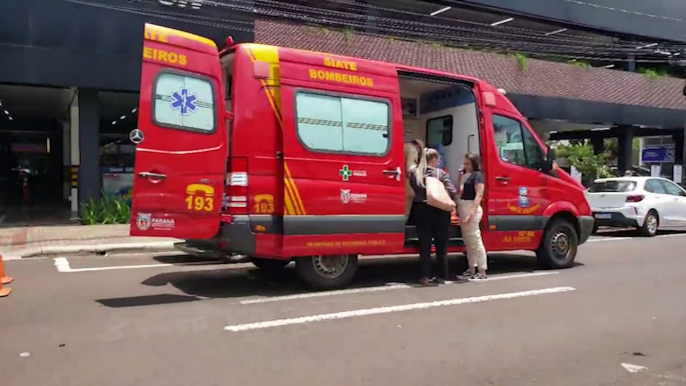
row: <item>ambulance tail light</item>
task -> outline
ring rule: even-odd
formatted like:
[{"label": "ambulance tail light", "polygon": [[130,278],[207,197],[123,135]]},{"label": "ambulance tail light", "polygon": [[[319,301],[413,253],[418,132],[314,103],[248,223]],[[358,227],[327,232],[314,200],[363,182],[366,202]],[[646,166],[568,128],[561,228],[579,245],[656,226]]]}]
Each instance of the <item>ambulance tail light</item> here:
[{"label": "ambulance tail light", "polygon": [[247,158],[232,158],[230,162],[229,176],[228,180],[227,199],[228,212],[231,214],[248,214],[248,177]]}]

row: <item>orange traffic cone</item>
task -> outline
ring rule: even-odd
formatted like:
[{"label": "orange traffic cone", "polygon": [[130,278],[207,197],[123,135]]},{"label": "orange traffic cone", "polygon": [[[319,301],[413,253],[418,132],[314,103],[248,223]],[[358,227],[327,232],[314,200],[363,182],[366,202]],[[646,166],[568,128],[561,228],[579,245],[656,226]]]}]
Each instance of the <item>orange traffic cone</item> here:
[{"label": "orange traffic cone", "polygon": [[13,278],[6,275],[2,255],[0,255],[0,297],[4,297],[10,294],[11,290],[10,288],[3,288],[3,285],[11,283],[13,280]]},{"label": "orange traffic cone", "polygon": [[12,291],[11,288],[3,288],[3,286],[0,282],[0,298],[8,296],[11,292]]},{"label": "orange traffic cone", "polygon": [[3,284],[8,284],[12,282],[14,280],[13,277],[7,276],[6,273],[3,260],[3,257],[0,253],[0,282]]}]

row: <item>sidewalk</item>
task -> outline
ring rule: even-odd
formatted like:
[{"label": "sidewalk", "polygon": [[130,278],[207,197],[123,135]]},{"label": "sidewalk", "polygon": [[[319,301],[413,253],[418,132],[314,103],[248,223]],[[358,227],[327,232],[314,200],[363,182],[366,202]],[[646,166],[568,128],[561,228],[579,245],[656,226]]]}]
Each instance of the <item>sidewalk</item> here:
[{"label": "sidewalk", "polygon": [[112,225],[80,226],[68,225],[66,226],[44,226],[34,227],[0,228],[0,252],[6,260],[11,260],[34,256],[55,254],[92,253],[104,252],[116,250],[138,250],[142,249],[169,250],[173,249],[173,243],[179,241],[174,239],[129,237],[129,225]]}]

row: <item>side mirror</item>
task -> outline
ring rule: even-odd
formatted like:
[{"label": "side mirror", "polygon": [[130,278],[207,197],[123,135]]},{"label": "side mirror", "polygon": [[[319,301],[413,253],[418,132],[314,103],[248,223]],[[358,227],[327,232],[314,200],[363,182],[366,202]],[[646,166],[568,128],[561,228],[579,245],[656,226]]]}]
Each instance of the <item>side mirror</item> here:
[{"label": "side mirror", "polygon": [[555,159],[556,159],[555,150],[548,146],[547,149],[547,154],[545,160],[543,171],[547,173],[552,171]]}]

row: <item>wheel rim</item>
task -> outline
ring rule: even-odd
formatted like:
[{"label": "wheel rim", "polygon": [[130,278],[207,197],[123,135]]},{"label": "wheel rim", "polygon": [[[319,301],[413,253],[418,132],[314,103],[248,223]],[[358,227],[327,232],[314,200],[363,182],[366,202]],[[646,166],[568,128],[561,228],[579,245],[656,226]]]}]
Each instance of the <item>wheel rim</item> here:
[{"label": "wheel rim", "polygon": [[315,256],[312,260],[314,268],[318,275],[328,278],[335,278],[341,275],[346,269],[349,263],[349,255],[334,255],[332,256]]},{"label": "wheel rim", "polygon": [[652,234],[656,233],[657,229],[657,218],[653,215],[649,215],[646,220],[647,222],[647,226],[648,232]]},{"label": "wheel rim", "polygon": [[552,238],[551,245],[552,254],[555,259],[560,260],[566,260],[572,250],[571,242],[569,237],[566,233],[562,231],[557,231]]}]

